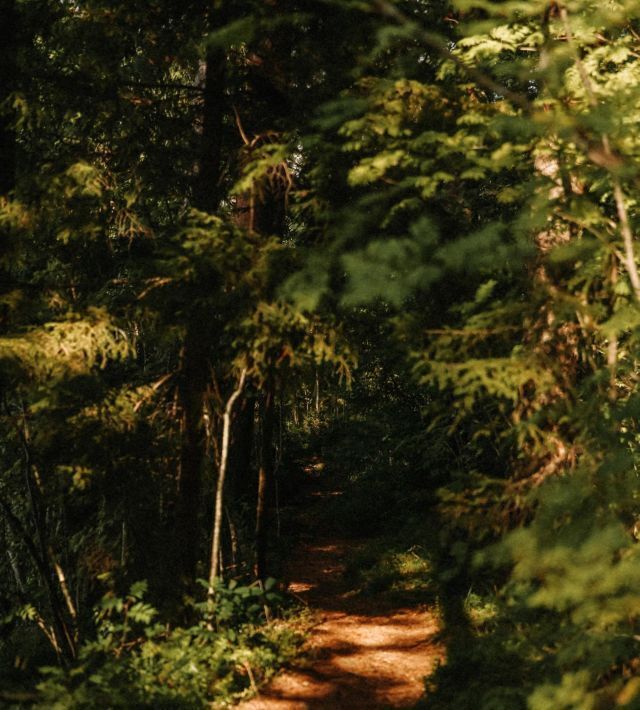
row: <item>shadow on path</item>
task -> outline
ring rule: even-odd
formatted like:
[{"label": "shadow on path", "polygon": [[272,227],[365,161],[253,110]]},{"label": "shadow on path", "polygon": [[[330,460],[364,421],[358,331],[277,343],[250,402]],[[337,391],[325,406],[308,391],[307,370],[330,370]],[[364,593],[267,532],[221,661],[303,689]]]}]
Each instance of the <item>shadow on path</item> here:
[{"label": "shadow on path", "polygon": [[[289,590],[311,608],[316,616],[316,623],[312,626],[308,643],[309,657],[306,667],[284,671],[262,690],[259,696],[240,705],[241,710],[302,710],[308,708],[401,708],[413,706],[421,697],[424,689],[423,679],[432,672],[437,661],[443,658],[443,649],[435,640],[438,629],[437,618],[431,606],[396,607],[380,597],[371,596],[360,598],[351,596],[343,577],[345,561],[359,544],[352,540],[324,537],[300,542],[287,564]],[[312,507],[323,499],[340,491],[322,490],[323,482],[318,481],[310,493]]]}]

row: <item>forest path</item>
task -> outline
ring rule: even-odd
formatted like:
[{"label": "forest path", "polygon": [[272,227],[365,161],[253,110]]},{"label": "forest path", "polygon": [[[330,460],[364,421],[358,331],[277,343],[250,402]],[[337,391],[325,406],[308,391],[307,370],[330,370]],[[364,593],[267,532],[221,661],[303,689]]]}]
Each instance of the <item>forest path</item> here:
[{"label": "forest path", "polygon": [[309,659],[304,667],[287,670],[279,675],[253,699],[240,705],[241,710],[302,710],[308,708],[411,708],[422,696],[424,688],[423,678],[431,673],[437,661],[444,657],[443,647],[436,641],[438,621],[433,607],[424,606],[402,607],[394,606],[382,596],[355,597],[344,579],[345,562],[358,546],[358,542],[329,535],[326,529],[321,537],[314,514],[330,496],[340,495],[340,491],[331,490],[320,476],[315,477],[308,494],[311,500],[305,511],[306,536],[300,541],[287,563],[288,590],[309,606],[315,617],[308,643]]}]

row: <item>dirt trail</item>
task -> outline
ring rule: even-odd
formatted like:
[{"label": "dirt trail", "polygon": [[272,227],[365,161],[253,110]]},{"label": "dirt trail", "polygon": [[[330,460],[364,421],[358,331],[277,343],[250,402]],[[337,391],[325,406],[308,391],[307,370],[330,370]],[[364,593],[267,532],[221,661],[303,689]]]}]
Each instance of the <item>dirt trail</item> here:
[{"label": "dirt trail", "polygon": [[[381,598],[371,597],[359,598],[351,596],[343,578],[344,564],[355,543],[350,540],[328,537],[303,540],[294,551],[288,565],[289,589],[314,610],[317,621],[311,629],[309,643],[310,659],[306,667],[287,670],[275,678],[256,698],[241,704],[241,710],[302,710],[308,708],[411,708],[423,694],[423,678],[432,671],[437,660],[443,658],[443,648],[434,640],[439,626],[433,609],[425,606],[400,608],[391,606]],[[337,493],[315,489],[311,494],[320,504],[325,496]]]}]

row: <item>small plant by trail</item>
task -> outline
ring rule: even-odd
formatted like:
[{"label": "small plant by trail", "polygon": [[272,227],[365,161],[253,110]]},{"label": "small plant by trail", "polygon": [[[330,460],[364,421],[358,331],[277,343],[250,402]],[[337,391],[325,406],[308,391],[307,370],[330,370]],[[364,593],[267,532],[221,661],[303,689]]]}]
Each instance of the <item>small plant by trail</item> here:
[{"label": "small plant by trail", "polygon": [[37,707],[60,710],[103,707],[120,708],[201,708],[213,703],[217,705],[232,703],[252,692],[278,669],[297,655],[303,637],[280,619],[267,622],[265,616],[273,617],[285,600],[275,589],[275,580],[267,580],[264,586],[217,583],[214,606],[207,601],[193,605],[195,622],[188,627],[173,626],[162,622],[157,610],[145,601],[146,583],[136,583],[123,598],[110,594],[104,597],[96,609],[96,638],[80,646],[77,659],[69,668],[51,667],[44,669],[45,678],[38,685]]}]

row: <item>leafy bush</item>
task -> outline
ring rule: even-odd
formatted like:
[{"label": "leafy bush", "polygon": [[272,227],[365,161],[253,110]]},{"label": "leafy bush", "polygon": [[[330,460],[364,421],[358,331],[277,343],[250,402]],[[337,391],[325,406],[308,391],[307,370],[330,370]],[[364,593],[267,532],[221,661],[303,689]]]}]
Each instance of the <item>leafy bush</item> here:
[{"label": "leafy bush", "polygon": [[265,623],[265,606],[279,601],[271,580],[265,589],[236,585],[218,586],[219,594],[213,607],[198,604],[199,620],[189,628],[171,627],[158,621],[158,610],[144,601],[145,583],[136,583],[124,598],[107,595],[96,610],[97,637],[80,648],[77,660],[71,668],[50,667],[43,669],[46,677],[38,686],[39,696],[37,707],[50,709],[139,707],[144,708],[198,708],[213,703],[226,703],[239,698],[271,675],[275,670],[295,657],[301,644],[301,636],[281,621]]}]

